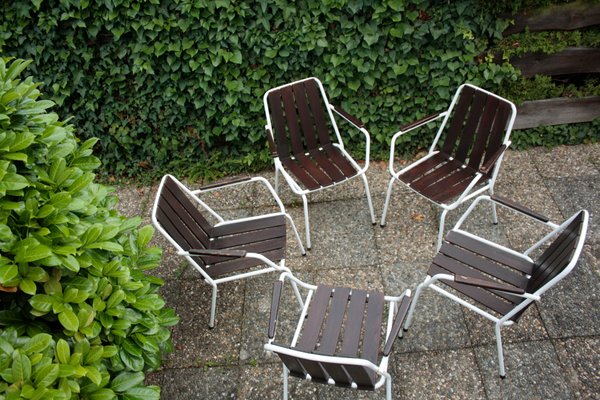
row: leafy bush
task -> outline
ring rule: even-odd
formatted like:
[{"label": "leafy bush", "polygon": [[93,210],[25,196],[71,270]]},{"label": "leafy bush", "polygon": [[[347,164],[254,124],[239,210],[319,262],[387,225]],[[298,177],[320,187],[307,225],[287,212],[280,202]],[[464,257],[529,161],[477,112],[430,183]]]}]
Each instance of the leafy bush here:
[{"label": "leafy bush", "polygon": [[[45,83],[62,114],[73,115],[81,137],[100,136],[100,156],[108,173],[150,176],[169,171],[185,174],[208,175],[265,166],[271,161],[265,140],[262,96],[268,88],[311,75],[321,78],[332,101],[363,120],[372,134],[373,157],[387,158],[391,136],[402,125],[447,106],[453,91],[466,80],[492,90],[515,73],[512,67],[476,59],[495,37],[499,38],[507,23],[488,11],[489,4],[470,1],[382,0],[367,2],[350,0],[256,1],[158,1],[142,2],[131,0],[94,2],[37,0],[6,3],[0,17],[0,53],[36,60],[31,71]],[[404,137],[400,149],[408,153],[427,145],[431,140],[416,133]],[[359,137],[348,139],[351,150],[359,144]]]},{"label": "leafy bush", "polygon": [[54,103],[43,99],[31,77],[23,80],[18,77],[28,63],[21,60],[11,61],[0,58],[0,378],[0,398],[59,399],[81,398],[86,399],[158,399],[160,391],[156,386],[143,386],[144,371],[159,367],[161,353],[170,349],[170,326],[178,322],[173,310],[163,308],[165,303],[157,292],[163,281],[145,273],[160,262],[161,250],[147,246],[153,234],[152,226],[138,228],[141,218],[125,218],[112,209],[117,201],[108,188],[94,182],[94,171],[101,163],[91,152],[96,139],[78,143],[71,126],[61,122],[56,114],[48,111]]}]

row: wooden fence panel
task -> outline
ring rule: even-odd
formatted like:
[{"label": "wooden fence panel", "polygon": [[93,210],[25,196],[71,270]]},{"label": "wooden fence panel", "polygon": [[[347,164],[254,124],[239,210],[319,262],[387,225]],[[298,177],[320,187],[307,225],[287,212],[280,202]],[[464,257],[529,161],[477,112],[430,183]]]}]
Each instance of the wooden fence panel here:
[{"label": "wooden fence panel", "polygon": [[506,29],[502,34],[506,36],[524,31],[527,27],[532,32],[550,30],[572,30],[600,24],[600,3],[596,2],[582,1],[576,1],[576,2],[560,5],[545,7],[544,9],[516,15],[512,17],[515,23]]},{"label": "wooden fence panel", "polygon": [[515,119],[514,129],[523,129],[543,126],[565,124],[583,122],[588,122],[600,117],[600,96],[592,96],[584,98],[561,98],[532,101],[527,101],[518,107],[516,121]]},{"label": "wooden fence panel", "polygon": [[567,74],[592,73],[600,73],[600,48],[579,48],[571,47],[557,53],[552,54],[532,53],[526,54],[520,57],[509,60],[513,66],[521,70],[523,76],[528,77],[534,76],[539,74],[553,76]]}]

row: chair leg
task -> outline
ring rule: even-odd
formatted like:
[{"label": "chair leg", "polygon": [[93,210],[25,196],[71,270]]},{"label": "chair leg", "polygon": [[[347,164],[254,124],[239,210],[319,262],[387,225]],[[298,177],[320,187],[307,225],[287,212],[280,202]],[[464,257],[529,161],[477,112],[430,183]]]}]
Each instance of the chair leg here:
[{"label": "chair leg", "polygon": [[506,375],[505,370],[503,352],[501,335],[500,328],[501,330],[501,325],[497,323],[495,325],[495,330],[497,345],[498,356],[499,366],[499,373],[501,378],[504,379]]},{"label": "chair leg", "polygon": [[392,389],[391,376],[387,376],[389,377],[386,377],[386,400],[392,400]]},{"label": "chair leg", "polygon": [[383,211],[381,219],[380,226],[383,227],[385,226],[385,222],[386,216],[388,209],[389,204],[393,186],[394,181],[395,177],[392,177],[389,182],[385,200],[384,205]]},{"label": "chair leg", "polygon": [[497,213],[496,204],[493,200],[491,203],[492,208],[492,212],[493,224],[496,225],[498,224],[498,218]]},{"label": "chair leg", "polygon": [[438,251],[441,247],[443,239],[444,234],[444,230],[445,220],[448,210],[449,209],[444,209],[441,213],[440,215],[439,226],[436,251]]},{"label": "chair leg", "polygon": [[310,229],[309,220],[308,207],[308,203],[307,198],[305,194],[302,194],[303,205],[304,211],[305,224],[306,246],[307,250],[311,250]]},{"label": "chair leg", "polygon": [[304,257],[306,254],[306,252],[302,243],[298,232],[294,222],[289,214],[286,213],[285,215],[288,219],[289,220],[295,236],[297,241],[300,248],[301,253]]},{"label": "chair leg", "polygon": [[403,329],[404,331],[408,330],[412,322],[414,310],[419,299],[422,290],[428,286],[428,283],[424,282],[417,286],[416,290],[409,309],[407,314]]},{"label": "chair leg", "polygon": [[275,170],[275,176],[274,180],[275,186],[274,184],[274,189],[277,194],[279,193],[279,170],[277,167]]},{"label": "chair leg", "polygon": [[211,310],[210,314],[209,327],[210,329],[214,328],[215,324],[216,306],[217,297],[217,293],[218,289],[217,290],[217,285],[213,285],[212,297],[211,304]]},{"label": "chair leg", "polygon": [[287,400],[288,398],[288,371],[285,365],[283,364],[283,400]]},{"label": "chair leg", "polygon": [[376,221],[373,207],[371,195],[370,193],[368,181],[364,173],[360,176],[362,177],[365,189],[368,205],[371,217],[372,224],[375,225]]}]

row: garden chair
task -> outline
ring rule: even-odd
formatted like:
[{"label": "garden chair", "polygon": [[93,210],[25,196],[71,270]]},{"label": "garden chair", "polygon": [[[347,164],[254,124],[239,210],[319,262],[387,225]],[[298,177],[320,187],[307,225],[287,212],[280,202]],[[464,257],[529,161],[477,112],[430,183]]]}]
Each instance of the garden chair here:
[{"label": "garden chair", "polygon": [[[362,176],[372,221],[375,225],[375,218],[367,179],[365,173],[369,164],[370,136],[362,123],[339,108],[329,104],[322,84],[317,78],[308,78],[271,89],[266,92],[263,99],[267,122],[266,128],[268,141],[275,164],[275,190],[279,188],[279,173],[283,176],[293,192],[301,196],[303,201],[307,249],[311,248],[307,195],[325,188],[334,186],[354,177]],[[361,168],[345,149],[333,112],[345,119],[366,137],[365,166]]]},{"label": "garden chair", "polygon": [[[447,212],[454,209],[465,202],[487,191],[492,195],[494,185],[504,153],[510,143],[509,138],[516,115],[516,108],[513,103],[487,91],[469,84],[460,85],[447,111],[426,117],[404,127],[392,137],[389,164],[389,171],[392,176],[389,182],[380,226],[384,227],[394,182],[399,181],[427,199],[442,208],[439,223],[437,246],[439,250],[444,232],[444,225]],[[443,117],[443,119],[427,155],[399,170],[394,169],[395,143],[404,134]],[[496,209],[492,208],[493,222],[497,223]]]},{"label": "garden chair", "polygon": [[[578,260],[585,240],[588,223],[588,212],[584,210],[577,212],[559,226],[551,222],[547,218],[508,200],[493,196],[481,196],[474,201],[447,236],[429,269],[426,278],[417,288],[405,325],[405,331],[410,326],[415,308],[422,290],[429,287],[493,322],[495,325],[500,377],[505,378],[505,370],[500,328],[517,322],[525,310],[535,301],[540,301],[542,295],[571,272]],[[483,200],[493,202],[523,214],[550,227],[552,231],[524,252],[520,252],[500,245],[460,229],[461,225],[477,204]],[[541,255],[532,259],[533,251]]]},{"label": "garden chair", "polygon": [[[307,284],[286,272],[274,284],[271,311],[268,332],[268,342],[264,347],[267,351],[277,354],[283,363],[283,398],[288,399],[288,375],[320,383],[365,390],[374,390],[386,384],[386,399],[391,400],[391,376],[387,371],[389,358],[395,338],[399,336],[411,301],[409,289],[397,297],[390,297],[378,292],[323,285],[316,286]],[[299,320],[290,344],[275,343],[275,335],[284,283],[286,279],[291,282],[301,309]],[[297,287],[307,290],[307,295],[303,300]],[[387,318],[384,317],[387,302]]]},{"label": "garden chair", "polygon": [[[243,178],[224,183],[208,185],[199,190],[191,191],[171,175],[165,175],[161,181],[152,211],[152,219],[156,228],[201,275],[213,289],[209,327],[214,327],[216,309],[217,285],[222,283],[245,278],[273,271],[290,271],[285,265],[286,233],[286,218],[289,220],[302,253],[305,253],[294,223],[284,209],[283,205],[268,181],[261,177]],[[225,220],[197,196],[203,193],[217,189],[223,189],[253,182],[258,182],[264,184],[273,197],[280,211],[268,214],[231,220]],[[210,224],[208,217],[218,221]],[[240,251],[244,253],[243,257],[238,256]]]}]

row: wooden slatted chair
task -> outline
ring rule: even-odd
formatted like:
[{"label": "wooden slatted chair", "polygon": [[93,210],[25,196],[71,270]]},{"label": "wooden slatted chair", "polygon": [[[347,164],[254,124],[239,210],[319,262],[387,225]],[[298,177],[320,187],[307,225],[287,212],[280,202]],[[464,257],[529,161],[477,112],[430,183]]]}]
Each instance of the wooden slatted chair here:
[{"label": "wooden slatted chair", "polygon": [[[431,115],[404,127],[392,137],[389,164],[389,171],[392,176],[389,182],[380,225],[384,227],[394,182],[399,181],[443,209],[440,216],[437,244],[438,250],[442,242],[446,213],[463,203],[487,191],[492,195],[494,185],[504,153],[510,143],[509,139],[516,115],[516,108],[513,103],[490,92],[469,84],[464,84],[459,87],[447,111]],[[395,147],[396,141],[404,134],[443,117],[443,119],[427,155],[399,170],[394,169]],[[497,223],[496,209],[492,206],[493,222]]]},{"label": "wooden slatted chair", "polygon": [[[321,383],[363,390],[374,390],[386,384],[386,398],[391,399],[391,376],[387,371],[389,358],[395,338],[399,336],[411,301],[409,289],[399,297],[390,297],[375,291],[368,291],[322,285],[316,286],[307,284],[284,272],[279,280],[274,283],[273,295],[268,335],[270,341],[263,347],[269,352],[277,354],[283,363],[283,387],[284,399],[288,398],[288,375]],[[290,345],[275,342],[275,336],[283,287],[286,278],[291,281],[301,308],[300,318]],[[299,294],[298,287],[308,290],[307,296],[303,299]],[[387,320],[383,320],[387,307]]]},{"label": "wooden slatted chair", "polygon": [[[500,328],[517,322],[525,310],[535,301],[539,301],[543,294],[571,272],[578,260],[585,240],[588,223],[588,213],[585,209],[577,212],[559,226],[551,222],[547,218],[508,200],[499,197],[480,196],[474,201],[447,236],[429,269],[427,278],[417,287],[414,299],[405,324],[405,331],[409,326],[421,291],[428,287],[494,322],[499,362],[500,377],[505,378],[505,371]],[[483,200],[493,202],[526,215],[552,228],[551,232],[525,251],[519,252],[492,242],[460,229],[460,226],[478,203]],[[531,259],[533,251],[541,253],[537,258]],[[452,291],[437,285],[438,282],[450,287]]]},{"label": "wooden slatted chair", "polygon": [[[283,176],[293,192],[301,196],[303,200],[306,237],[306,248],[311,249],[307,194],[337,185],[357,176],[362,176],[372,222],[376,223],[367,179],[365,173],[369,166],[370,137],[368,132],[360,121],[328,102],[322,83],[317,78],[308,78],[274,88],[266,92],[263,99],[267,122],[265,127],[275,166],[275,189],[278,190],[279,174]],[[365,166],[361,168],[345,149],[333,112],[342,117],[361,132],[366,137]]]},{"label": "wooden slatted chair", "polygon": [[[162,179],[157,193],[152,213],[153,224],[177,250],[202,276],[207,283],[213,287],[209,327],[214,327],[216,309],[217,285],[223,283],[273,271],[290,271],[285,265],[286,233],[286,218],[289,220],[303,255],[304,249],[295,226],[272,187],[265,178],[259,177],[237,179],[228,182],[208,185],[199,190],[191,191],[171,175],[165,175]],[[279,208],[279,212],[232,220],[225,220],[198,197],[202,193],[217,189],[222,189],[252,182],[263,183],[272,195]],[[211,224],[207,218],[208,214],[218,222]]]}]

